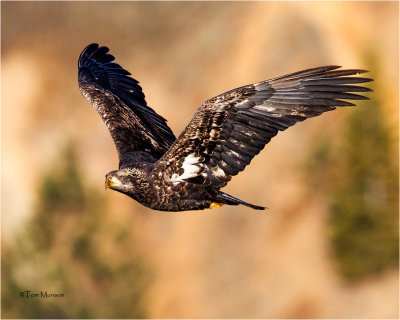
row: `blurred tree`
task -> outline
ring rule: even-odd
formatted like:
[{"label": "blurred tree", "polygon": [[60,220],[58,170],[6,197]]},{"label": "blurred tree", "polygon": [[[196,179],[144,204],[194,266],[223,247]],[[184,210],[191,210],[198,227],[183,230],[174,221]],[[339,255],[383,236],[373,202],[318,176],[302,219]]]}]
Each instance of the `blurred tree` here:
[{"label": "blurred tree", "polygon": [[[381,91],[376,87],[376,83],[371,83],[374,90],[370,100],[363,103],[353,112],[349,113],[349,119],[345,122],[343,133],[336,146],[327,136],[320,137],[307,162],[308,171],[322,173],[311,182],[312,192],[321,192],[328,196],[330,204],[330,221],[332,248],[342,274],[349,280],[357,280],[392,267],[398,266],[398,212],[399,208],[398,195],[398,163],[395,158],[394,142],[386,126],[382,112],[382,103],[379,97]],[[370,64],[373,77],[379,80],[379,69],[373,58]]]},{"label": "blurred tree", "polygon": [[[144,261],[132,251],[132,238],[128,229],[113,221],[105,203],[99,194],[85,185],[79,171],[73,146],[71,143],[64,151],[49,173],[44,176],[39,189],[39,199],[36,212],[25,230],[17,239],[14,245],[3,250],[2,295],[3,317],[16,318],[141,318],[145,316],[142,299],[148,277],[144,271]],[[64,293],[64,298],[22,298],[19,293],[25,290],[33,292]]]}]

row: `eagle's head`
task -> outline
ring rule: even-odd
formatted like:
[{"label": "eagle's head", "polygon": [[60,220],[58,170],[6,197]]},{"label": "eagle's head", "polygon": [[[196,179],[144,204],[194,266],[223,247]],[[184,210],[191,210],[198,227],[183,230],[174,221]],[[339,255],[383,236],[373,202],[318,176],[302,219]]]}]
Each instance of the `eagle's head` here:
[{"label": "eagle's head", "polygon": [[125,194],[129,194],[133,192],[134,190],[134,185],[132,179],[132,174],[129,170],[125,169],[121,169],[123,170],[115,170],[110,172],[106,175],[105,186],[106,189],[110,188],[111,189]]}]

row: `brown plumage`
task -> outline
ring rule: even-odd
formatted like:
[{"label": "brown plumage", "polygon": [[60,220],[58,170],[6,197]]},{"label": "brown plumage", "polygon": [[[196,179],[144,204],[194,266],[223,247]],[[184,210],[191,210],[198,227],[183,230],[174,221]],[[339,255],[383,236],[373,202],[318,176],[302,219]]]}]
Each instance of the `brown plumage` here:
[{"label": "brown plumage", "polygon": [[115,58],[107,53],[109,49],[92,43],[81,53],[78,64],[79,72],[79,84],[81,92],[95,107],[105,122],[115,142],[120,160],[119,169],[106,175],[106,186],[129,196],[146,206],[156,210],[173,211],[194,210],[220,206],[224,204],[235,205],[242,204],[255,209],[265,209],[235,198],[220,191],[232,177],[242,171],[275,135],[298,122],[341,106],[355,106],[349,100],[360,100],[368,98],[353,92],[366,92],[371,90],[358,84],[373,80],[356,76],[367,71],[357,69],[347,70],[339,70],[340,66],[327,66],[304,70],[280,77],[237,88],[208,100],[199,107],[189,124],[177,140],[164,119],[147,106],[142,90],[137,81],[129,77],[130,73],[117,64],[110,62]]}]

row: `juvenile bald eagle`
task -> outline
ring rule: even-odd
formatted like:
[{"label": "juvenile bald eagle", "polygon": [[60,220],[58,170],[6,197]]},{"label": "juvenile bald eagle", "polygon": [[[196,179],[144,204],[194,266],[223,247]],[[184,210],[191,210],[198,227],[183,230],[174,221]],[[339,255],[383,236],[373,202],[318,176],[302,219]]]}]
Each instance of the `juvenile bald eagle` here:
[{"label": "juvenile bald eagle", "polygon": [[309,69],[234,89],[206,101],[200,106],[187,126],[177,139],[163,118],[147,105],[142,89],[136,80],[130,77],[130,73],[114,62],[114,56],[108,53],[109,49],[94,43],[87,46],[80,55],[78,63],[78,77],[80,90],[85,98],[90,101],[105,123],[115,143],[119,157],[119,169],[106,174],[106,187],[125,194],[152,209],[166,211],[176,211],[195,210],[228,205],[244,205],[254,209],[266,209],[263,207],[250,204],[220,191],[235,175],[242,171],[275,135],[300,121],[317,116],[336,107],[355,105],[345,100],[360,100],[368,98],[351,92],[364,92],[372,90],[355,84],[364,83],[373,79],[354,76],[367,71],[354,69],[348,70],[338,70],[340,66],[326,66]]}]

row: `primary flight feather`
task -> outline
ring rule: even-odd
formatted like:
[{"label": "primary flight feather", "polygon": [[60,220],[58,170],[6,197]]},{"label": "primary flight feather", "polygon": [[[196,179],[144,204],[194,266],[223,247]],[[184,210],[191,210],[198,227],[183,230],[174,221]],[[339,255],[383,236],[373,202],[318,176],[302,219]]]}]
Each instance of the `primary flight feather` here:
[{"label": "primary flight feather", "polygon": [[354,106],[349,100],[360,100],[368,98],[354,92],[366,92],[372,90],[359,85],[373,79],[355,76],[366,71],[357,69],[339,70],[340,66],[326,66],[309,69],[234,89],[206,101],[200,106],[187,126],[177,139],[163,118],[147,105],[142,89],[136,80],[130,77],[130,73],[114,62],[114,56],[108,53],[109,48],[90,43],[81,53],[78,63],[78,79],[80,89],[84,97],[88,99],[103,119],[115,143],[119,157],[119,169],[106,174],[106,187],[124,193],[144,205],[155,210],[172,211],[196,210],[220,206],[224,204],[235,205],[241,204],[256,209],[266,208],[250,204],[220,191],[232,177],[242,171],[275,135],[298,122],[341,106]]}]

